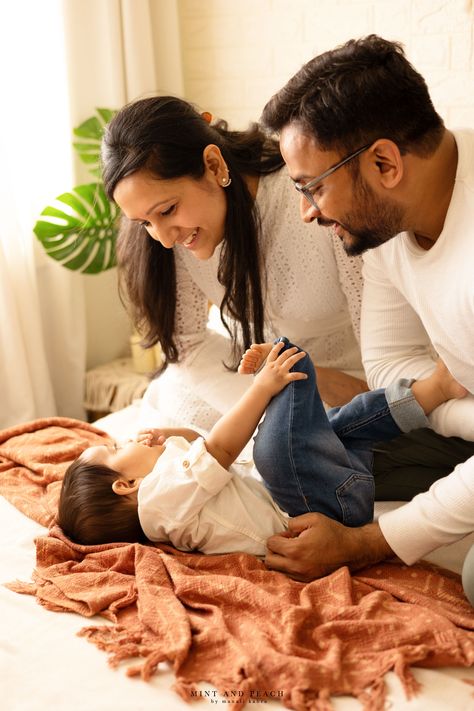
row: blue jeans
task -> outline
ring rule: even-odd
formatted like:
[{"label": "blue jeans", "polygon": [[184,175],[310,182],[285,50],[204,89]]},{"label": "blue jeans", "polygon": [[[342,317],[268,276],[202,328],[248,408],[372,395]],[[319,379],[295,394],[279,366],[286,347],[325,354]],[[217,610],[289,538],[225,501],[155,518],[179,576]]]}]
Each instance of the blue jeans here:
[{"label": "blue jeans", "polygon": [[[429,426],[427,418],[410,390],[411,381],[400,380],[388,388],[368,392],[357,396],[346,405],[325,411],[317,388],[315,371],[310,357],[306,356],[293,367],[307,374],[307,379],[290,383],[271,400],[255,439],[254,452],[255,464],[268,490],[278,505],[292,517],[312,511],[320,512],[349,526],[360,526],[373,519],[374,490],[372,443],[392,439],[404,431]],[[285,338],[286,348],[293,346]]]}]

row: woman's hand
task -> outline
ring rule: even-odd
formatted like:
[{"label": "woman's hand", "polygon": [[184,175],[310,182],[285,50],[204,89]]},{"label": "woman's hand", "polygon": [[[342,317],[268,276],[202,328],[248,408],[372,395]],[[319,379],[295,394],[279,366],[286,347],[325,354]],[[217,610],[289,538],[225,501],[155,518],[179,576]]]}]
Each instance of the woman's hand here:
[{"label": "woman's hand", "polygon": [[369,390],[367,383],[363,380],[356,378],[336,369],[316,367],[318,389],[323,402],[332,407],[340,406],[349,402],[352,398],[361,393]]}]

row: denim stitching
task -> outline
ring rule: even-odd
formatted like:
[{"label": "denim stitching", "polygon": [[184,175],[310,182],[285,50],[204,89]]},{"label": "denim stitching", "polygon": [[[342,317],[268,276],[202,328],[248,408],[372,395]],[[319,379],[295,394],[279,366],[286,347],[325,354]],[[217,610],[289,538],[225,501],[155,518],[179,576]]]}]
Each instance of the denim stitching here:
[{"label": "denim stitching", "polygon": [[386,406],[383,410],[378,411],[371,416],[363,420],[357,420],[356,424],[347,425],[347,426],[340,430],[334,430],[338,436],[346,434],[356,430],[363,426],[365,426],[385,417],[387,414],[391,414],[390,407]]},{"label": "denim stitching", "polygon": [[340,486],[336,488],[336,496],[342,512],[342,522],[345,524],[347,520],[347,514],[351,512],[351,508],[343,498],[340,498],[340,494],[344,495],[345,491],[355,482],[361,480],[369,484],[373,483],[375,487],[375,482],[373,476],[353,472]]},{"label": "denim stitching", "polygon": [[298,490],[305,504],[309,513],[311,510],[308,504],[307,499],[302,489],[300,480],[296,473],[296,466],[294,461],[291,434],[293,430],[294,403],[295,389],[295,383],[291,383],[286,387],[289,387],[291,395],[290,406],[290,412],[288,434],[288,446],[289,458],[294,479]]}]

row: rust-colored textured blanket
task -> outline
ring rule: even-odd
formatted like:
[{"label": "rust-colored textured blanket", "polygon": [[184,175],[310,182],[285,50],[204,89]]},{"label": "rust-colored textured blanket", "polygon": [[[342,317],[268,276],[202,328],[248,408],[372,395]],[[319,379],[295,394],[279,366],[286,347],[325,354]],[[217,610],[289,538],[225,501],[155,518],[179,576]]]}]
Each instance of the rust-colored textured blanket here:
[{"label": "rust-colored textured blanket", "polygon": [[68,465],[87,447],[108,442],[110,438],[106,433],[85,422],[63,417],[39,419],[0,431],[0,493],[23,513],[44,526],[50,526],[54,521],[56,514],[61,482]]},{"label": "rust-colored textured blanket", "polygon": [[[176,689],[187,701],[200,697],[195,684],[206,680],[233,700],[276,698],[292,709],[328,710],[332,694],[351,694],[362,700],[365,710],[378,711],[384,707],[385,691],[383,675],[391,669],[399,675],[409,696],[417,691],[417,684],[409,670],[410,665],[432,667],[451,665],[468,666],[474,662],[474,618],[457,576],[424,564],[409,568],[396,562],[377,565],[351,576],[346,568],[306,585],[266,569],[262,562],[246,554],[211,556],[178,552],[170,546],[119,544],[85,547],[71,543],[56,526],[37,540],[37,565],[32,584],[16,583],[8,586],[17,591],[34,595],[48,609],[73,611],[90,618],[98,612],[112,623],[87,627],[80,633],[108,653],[111,665],[136,658],[127,673],[149,679],[161,661],[170,661],[176,675]],[[52,463],[38,464],[42,457],[34,456],[34,468],[28,476],[28,438],[34,430],[30,428],[22,444],[20,432],[14,433],[15,450],[22,449],[24,464],[16,469],[25,480],[25,496],[9,497],[16,503],[32,496],[48,496],[40,471]],[[66,457],[58,440],[56,455],[51,448],[50,457],[64,462]],[[5,440],[3,436],[1,487],[5,470]],[[101,437],[100,432],[86,426],[87,436]],[[58,420],[48,421],[58,439]],[[64,429],[82,431],[81,422]],[[68,442],[72,433],[62,433]]]}]

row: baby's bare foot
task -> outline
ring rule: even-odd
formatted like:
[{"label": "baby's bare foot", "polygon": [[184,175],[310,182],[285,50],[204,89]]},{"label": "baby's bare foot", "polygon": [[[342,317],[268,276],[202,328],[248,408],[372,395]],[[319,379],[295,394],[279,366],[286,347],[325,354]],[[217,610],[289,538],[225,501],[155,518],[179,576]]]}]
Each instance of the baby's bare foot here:
[{"label": "baby's bare foot", "polygon": [[452,375],[442,360],[438,358],[433,376],[436,380],[436,382],[445,400],[464,398],[468,393],[467,389],[462,386]]},{"label": "baby's bare foot", "polygon": [[269,354],[274,344],[266,343],[260,344],[252,344],[249,349],[247,349],[243,355],[238,368],[238,374],[255,374],[260,368]]}]

